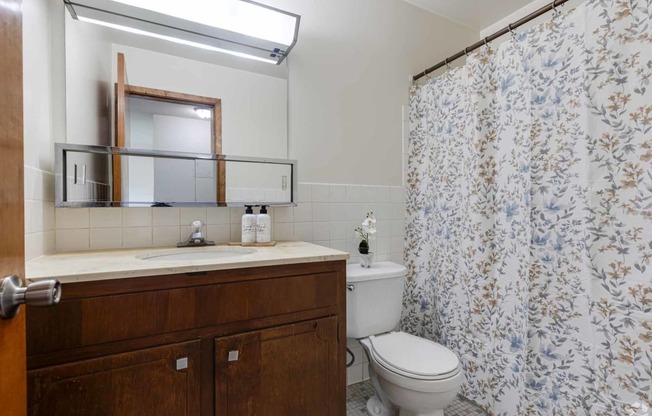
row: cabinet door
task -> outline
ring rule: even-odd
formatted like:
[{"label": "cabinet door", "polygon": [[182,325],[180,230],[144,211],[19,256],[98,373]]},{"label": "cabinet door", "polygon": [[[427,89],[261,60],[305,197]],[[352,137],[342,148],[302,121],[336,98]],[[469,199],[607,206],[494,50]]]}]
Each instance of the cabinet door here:
[{"label": "cabinet door", "polygon": [[336,416],[340,397],[338,385],[338,350],[337,317],[332,317],[234,336],[216,339],[216,416]]},{"label": "cabinet door", "polygon": [[199,415],[199,401],[200,397],[199,372],[200,341],[182,343],[108,356],[35,370],[28,373],[28,414],[35,416],[164,416],[192,416]]}]

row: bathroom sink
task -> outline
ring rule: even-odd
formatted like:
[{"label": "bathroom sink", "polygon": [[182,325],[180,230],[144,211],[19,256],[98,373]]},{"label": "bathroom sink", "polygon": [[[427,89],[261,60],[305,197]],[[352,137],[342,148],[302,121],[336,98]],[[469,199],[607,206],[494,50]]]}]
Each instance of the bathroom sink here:
[{"label": "bathroom sink", "polygon": [[247,248],[237,247],[218,247],[199,251],[191,249],[184,249],[155,253],[148,253],[136,257],[142,260],[153,261],[201,261],[221,259],[241,256],[253,253],[255,250]]}]

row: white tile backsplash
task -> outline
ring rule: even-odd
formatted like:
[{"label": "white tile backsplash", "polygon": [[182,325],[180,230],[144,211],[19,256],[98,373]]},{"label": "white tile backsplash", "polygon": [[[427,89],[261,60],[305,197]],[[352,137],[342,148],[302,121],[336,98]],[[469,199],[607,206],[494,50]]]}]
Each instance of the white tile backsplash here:
[{"label": "white tile backsplash", "polygon": [[301,202],[312,202],[312,185],[310,184],[300,183],[298,187],[298,201]]},{"label": "white tile backsplash", "polygon": [[159,247],[174,246],[180,241],[186,238],[186,236],[181,236],[180,232],[181,228],[175,225],[176,226],[156,226],[152,228],[152,245]]},{"label": "white tile backsplash", "polygon": [[280,241],[294,240],[294,229],[295,223],[274,223],[274,234],[273,239]]},{"label": "white tile backsplash", "polygon": [[189,230],[190,225],[193,221],[198,220],[202,221],[203,223],[207,223],[207,208],[193,207],[191,208],[180,208],[180,220],[179,224],[182,226],[187,226],[188,230]]},{"label": "white tile backsplash", "polygon": [[207,208],[207,224],[212,225],[226,225],[230,224],[230,213],[229,209],[219,208]]},{"label": "white tile backsplash", "polygon": [[346,223],[343,221],[333,221],[329,222],[330,228],[330,240],[342,240],[346,239]]},{"label": "white tile backsplash", "polygon": [[55,220],[57,229],[74,229],[89,228],[89,208],[63,208],[56,210],[56,216]]},{"label": "white tile backsplash", "polygon": [[294,223],[306,222],[310,222],[313,220],[312,215],[312,203],[302,203],[300,202],[297,207],[294,208]]},{"label": "white tile backsplash", "polygon": [[327,184],[312,184],[312,202],[320,203],[319,202],[325,203],[330,202],[330,186]]},{"label": "white tile backsplash", "polygon": [[[24,165],[24,190],[25,258],[28,260],[54,252],[55,246],[55,235],[56,215],[54,205],[54,175],[50,172]],[[71,212],[62,213],[62,226],[67,227],[78,227],[83,228],[89,216],[84,217],[85,213],[80,214],[82,218],[74,218]]]},{"label": "white tile backsplash", "polygon": [[303,241],[312,242],[313,240],[313,226],[312,222],[296,222],[294,229],[294,239]]},{"label": "white tile backsplash", "polygon": [[87,250],[90,248],[89,235],[89,228],[84,229],[60,229],[56,230],[56,247],[57,251],[70,251]]},{"label": "white tile backsplash", "polygon": [[108,249],[116,249],[122,247],[122,227],[116,228],[94,228],[90,229],[90,244],[89,248],[93,250]]},{"label": "white tile backsplash", "polygon": [[362,202],[362,186],[354,185],[347,185],[346,188],[346,200],[345,202],[349,203],[353,203]]},{"label": "white tile backsplash", "polygon": [[152,227],[127,227],[122,229],[123,231],[123,248],[129,248],[150,247],[153,245],[152,234]]},{"label": "white tile backsplash", "polygon": [[[122,210],[123,227],[152,227],[152,208],[129,208]],[[58,223],[57,224],[57,228],[59,228]]]},{"label": "white tile backsplash", "polygon": [[[56,219],[35,219],[29,229],[53,227],[48,236],[44,229],[32,235],[28,243],[36,254],[54,246],[56,226],[56,251],[116,248],[155,247],[175,246],[177,242],[188,238],[190,221],[200,219],[206,223],[207,238],[219,244],[240,240],[241,218],[245,208],[106,208],[76,209],[56,209]],[[351,256],[351,262],[357,262],[359,240],[353,230],[359,226],[368,212],[374,212],[378,220],[378,231],[371,241],[371,248],[376,254],[376,261],[403,261],[405,203],[403,199],[404,192],[401,187],[317,184],[301,183],[300,188],[301,202],[295,207],[280,207],[269,210],[273,220],[272,237],[276,241],[302,240],[349,252]],[[26,210],[43,211],[39,204],[33,204]]]},{"label": "white tile backsplash", "polygon": [[346,203],[329,203],[329,215],[330,221],[346,221]]},{"label": "white tile backsplash", "polygon": [[346,186],[344,185],[331,185],[329,186],[330,192],[330,198],[329,202],[334,203],[342,203],[346,202]]},{"label": "white tile backsplash", "polygon": [[312,204],[312,221],[319,222],[326,221],[330,221],[330,204],[321,202],[320,203],[314,202]]},{"label": "white tile backsplash", "polygon": [[[355,384],[361,381],[369,379],[369,374],[368,367],[369,365],[367,356],[361,344],[355,339],[347,338],[347,347],[353,354],[354,360],[351,366],[347,368],[347,385]],[[347,364],[351,359],[351,355],[347,352]]]},{"label": "white tile backsplash", "polygon": [[329,241],[331,237],[330,236],[330,222],[312,222],[313,226],[312,237],[313,241]]},{"label": "white tile backsplash", "polygon": [[273,223],[289,223],[294,222],[294,207],[280,207],[273,209],[273,215],[272,219]]},{"label": "white tile backsplash", "polygon": [[122,209],[118,208],[90,208],[90,228],[122,228]]},{"label": "white tile backsplash", "polygon": [[179,226],[180,222],[180,209],[172,207],[167,207],[163,208],[152,209],[152,224],[154,227],[169,226]]},{"label": "white tile backsplash", "polygon": [[[223,244],[227,243],[231,241],[231,236],[230,232],[231,228],[230,224],[208,224],[206,230],[207,234],[209,240],[213,241],[217,244]],[[187,237],[182,235],[185,239]]]}]

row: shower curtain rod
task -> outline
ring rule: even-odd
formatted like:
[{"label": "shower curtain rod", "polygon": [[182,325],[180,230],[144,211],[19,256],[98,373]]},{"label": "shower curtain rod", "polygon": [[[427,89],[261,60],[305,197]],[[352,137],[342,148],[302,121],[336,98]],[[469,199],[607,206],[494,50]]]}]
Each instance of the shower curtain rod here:
[{"label": "shower curtain rod", "polygon": [[551,3],[543,7],[515,22],[472,45],[433,66],[412,77],[414,82],[436,70],[441,68],[466,55],[470,52],[483,46],[523,25],[544,14],[554,10],[568,1],[569,0],[553,0]]}]

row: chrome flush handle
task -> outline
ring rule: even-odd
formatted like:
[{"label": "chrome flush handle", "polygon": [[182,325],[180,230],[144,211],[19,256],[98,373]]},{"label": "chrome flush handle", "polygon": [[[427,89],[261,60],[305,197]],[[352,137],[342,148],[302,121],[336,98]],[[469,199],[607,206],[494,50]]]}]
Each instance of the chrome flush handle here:
[{"label": "chrome flush handle", "polygon": [[0,319],[10,319],[16,316],[22,304],[27,304],[31,306],[50,306],[59,303],[61,296],[61,285],[59,281],[55,280],[45,280],[32,283],[24,287],[21,279],[18,276],[12,275],[4,278],[0,284]]}]

